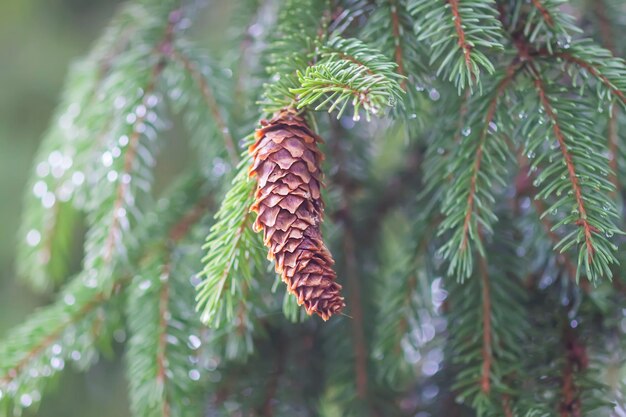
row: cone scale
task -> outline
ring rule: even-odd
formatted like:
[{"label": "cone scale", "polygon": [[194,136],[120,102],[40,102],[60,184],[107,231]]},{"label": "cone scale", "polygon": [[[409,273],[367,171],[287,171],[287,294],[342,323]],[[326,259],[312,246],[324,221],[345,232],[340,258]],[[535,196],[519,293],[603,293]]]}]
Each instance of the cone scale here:
[{"label": "cone scale", "polygon": [[323,156],[317,144],[323,140],[310,130],[305,120],[292,109],[282,109],[270,121],[263,120],[255,135],[256,142],[248,149],[254,159],[248,175],[257,179],[255,202],[250,209],[258,214],[254,227],[256,232],[264,231],[264,242],[268,249],[268,259],[275,261],[276,272],[280,274],[290,293],[295,295],[299,305],[303,305],[309,315],[315,313],[325,320],[340,312],[345,305],[340,293],[341,287],[336,281],[336,274],[333,269],[334,261],[322,238],[320,227],[323,217],[324,206],[320,192],[322,181],[321,163]]}]

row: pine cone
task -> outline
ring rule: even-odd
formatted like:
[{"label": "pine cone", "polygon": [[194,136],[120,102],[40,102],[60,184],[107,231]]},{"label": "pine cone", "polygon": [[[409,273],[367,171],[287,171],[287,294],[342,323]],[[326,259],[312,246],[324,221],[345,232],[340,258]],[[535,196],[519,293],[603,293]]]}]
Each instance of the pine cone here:
[{"label": "pine cone", "polygon": [[248,149],[253,157],[253,163],[249,170],[250,176],[257,176],[256,201],[250,209],[258,213],[254,226],[255,231],[264,230],[264,243],[269,248],[268,259],[275,259],[276,272],[280,273],[290,292],[296,296],[299,305],[304,305],[308,314],[316,313],[324,320],[341,311],[345,304],[340,294],[341,287],[336,281],[336,275],[332,267],[334,261],[322,239],[320,228],[324,206],[320,193],[322,178],[320,166],[323,156],[316,144],[323,140],[310,130],[305,121],[292,109],[283,109],[269,121],[261,121],[262,127],[255,132],[256,143]]}]

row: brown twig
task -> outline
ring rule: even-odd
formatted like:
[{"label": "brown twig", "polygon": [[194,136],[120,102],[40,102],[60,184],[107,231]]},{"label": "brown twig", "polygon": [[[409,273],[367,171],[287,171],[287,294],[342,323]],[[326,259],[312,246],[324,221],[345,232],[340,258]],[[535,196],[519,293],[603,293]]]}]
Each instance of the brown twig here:
[{"label": "brown twig", "polygon": [[547,25],[551,27],[555,24],[553,18],[550,13],[543,5],[540,0],[532,0],[532,3],[537,10],[541,13],[543,19],[546,23]]},{"label": "brown twig", "polygon": [[[168,260],[162,268],[160,280],[161,280],[161,285],[159,301],[159,321],[158,328],[159,330],[157,351],[156,355],[157,373],[156,377],[157,381],[157,385],[164,386],[166,379],[166,367],[167,330],[169,323],[169,293],[170,289],[169,280],[171,268],[170,260]],[[170,407],[167,396],[167,390],[163,390],[162,417],[170,417]]]},{"label": "brown twig", "polygon": [[566,316],[563,326],[562,338],[565,351],[565,361],[562,372],[561,380],[562,386],[561,390],[562,396],[559,406],[559,417],[582,417],[582,405],[580,393],[580,389],[577,385],[575,380],[576,374],[584,370],[588,367],[588,358],[585,346],[582,343],[576,336],[574,330],[569,326],[569,321]]},{"label": "brown twig", "polygon": [[454,19],[454,24],[457,35],[458,41],[459,46],[463,52],[466,67],[467,67],[471,74],[475,74],[472,67],[471,56],[471,46],[467,43],[466,39],[466,35],[462,25],[462,21],[459,10],[459,0],[449,0],[449,2]]},{"label": "brown twig", "polygon": [[[392,24],[392,34],[394,39],[395,47],[394,55],[395,61],[397,65],[397,73],[403,77],[405,76],[403,56],[401,41],[400,24],[397,8],[398,6],[395,0],[390,0],[390,8]],[[406,90],[406,80],[407,79],[403,78],[400,85],[403,90]]]},{"label": "brown twig", "polygon": [[488,271],[488,266],[485,257],[481,256],[479,260],[479,269],[481,281],[482,299],[482,317],[483,327],[482,348],[481,352],[482,356],[482,362],[480,386],[482,393],[489,394],[490,390],[490,381],[491,367],[493,359],[492,338],[491,306],[490,285]]}]

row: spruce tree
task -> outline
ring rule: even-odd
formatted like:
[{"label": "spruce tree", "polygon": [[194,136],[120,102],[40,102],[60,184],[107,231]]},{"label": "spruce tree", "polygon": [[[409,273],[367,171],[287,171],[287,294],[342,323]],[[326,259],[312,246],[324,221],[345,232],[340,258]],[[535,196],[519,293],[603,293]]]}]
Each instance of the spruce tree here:
[{"label": "spruce tree", "polygon": [[[0,345],[0,415],[13,416],[35,407],[65,366],[89,369],[114,342],[113,335],[122,330],[128,334],[124,349],[132,416],[434,416],[561,417],[626,416],[626,253],[623,243],[626,166],[626,110],[625,3],[611,0],[238,0],[232,32],[222,35],[221,55],[204,46],[193,30],[206,12],[199,3],[168,0],[131,0],[124,5],[88,55],[71,66],[62,98],[40,148],[26,194],[17,263],[19,276],[36,291],[53,294],[56,301],[38,310],[4,337]],[[194,156],[166,192],[155,196],[151,189],[156,156],[172,123],[183,122]],[[86,225],[82,271],[69,277],[67,256],[82,222]]]}]

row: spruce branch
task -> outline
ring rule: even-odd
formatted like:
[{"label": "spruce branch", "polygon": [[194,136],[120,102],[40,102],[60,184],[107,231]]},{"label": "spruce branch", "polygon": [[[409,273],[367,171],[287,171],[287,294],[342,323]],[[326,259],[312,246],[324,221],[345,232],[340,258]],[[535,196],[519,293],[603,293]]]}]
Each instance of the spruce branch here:
[{"label": "spruce branch", "polygon": [[[573,41],[567,49],[559,50],[552,54],[545,51],[540,51],[540,55],[561,58],[566,64],[575,65],[581,70],[585,70],[595,78],[605,90],[600,89],[600,98],[606,98],[610,101],[614,97],[622,106],[626,106],[626,62],[620,58],[614,58],[610,51],[596,45],[594,42],[587,39]],[[573,80],[575,84],[579,78],[574,73]]]},{"label": "spruce branch", "polygon": [[392,106],[402,98],[402,92],[395,69],[396,65],[383,56],[356,39],[345,39],[338,37],[334,37],[323,47],[318,64],[307,67],[304,72],[297,71],[300,87],[289,90],[296,95],[298,102],[298,108],[314,105],[316,111],[328,106],[328,111],[338,110],[337,119],[342,116],[348,104],[353,104],[353,120],[360,120],[359,112],[362,107],[369,122],[371,114],[377,114],[385,105]]},{"label": "spruce branch", "polygon": [[[198,107],[197,102],[191,102],[191,99],[196,91],[200,93],[202,100],[210,115],[215,126],[207,131],[203,130],[204,136],[197,142],[204,143],[208,142],[205,136],[220,136],[223,142],[223,146],[226,150],[231,162],[234,167],[239,161],[239,157],[235,141],[231,134],[231,130],[224,114],[224,110],[227,106],[224,97],[224,93],[218,95],[215,91],[216,89],[215,84],[224,82],[225,77],[221,77],[217,70],[206,65],[202,66],[199,58],[193,59],[193,50],[186,51],[181,47],[175,47],[171,55],[174,62],[182,67],[186,74],[193,82],[192,84],[187,84],[182,91],[188,93],[184,95],[190,103],[187,104],[188,111]],[[194,115],[194,121],[188,124],[197,131],[200,127],[199,125],[207,119],[204,115]],[[213,74],[216,80],[210,80],[203,74],[203,68]],[[203,155],[210,155],[211,151],[204,151]],[[189,119],[192,117],[185,115]]]},{"label": "spruce branch", "polygon": [[454,282],[449,285],[449,301],[451,309],[449,316],[450,326],[454,330],[451,334],[452,362],[460,366],[454,387],[462,403],[471,404],[479,415],[503,415],[504,395],[511,401],[516,392],[507,377],[512,367],[523,355],[521,344],[528,326],[524,304],[526,296],[517,275],[519,268],[516,264],[511,231],[503,231],[501,226],[501,231],[490,247],[490,253],[497,253],[489,264],[481,256],[476,278],[463,283]]},{"label": "spruce branch", "polygon": [[123,57],[103,85],[106,101],[113,109],[111,125],[104,137],[104,143],[92,151],[86,183],[94,186],[87,191],[88,201],[86,205],[89,229],[85,244],[84,270],[93,271],[90,286],[106,285],[117,263],[127,261],[128,245],[132,243],[132,234],[128,233],[138,222],[142,215],[142,205],[150,198],[151,170],[155,162],[154,155],[157,146],[156,137],[158,130],[164,126],[158,115],[162,109],[159,105],[158,83],[166,64],[166,54],[170,51],[175,28],[180,19],[180,11],[162,8],[158,18],[153,18],[135,40],[137,48],[130,51]]},{"label": "spruce branch", "polygon": [[472,89],[474,85],[480,85],[480,74],[483,70],[490,74],[495,73],[495,68],[483,50],[501,50],[504,33],[495,8],[495,2],[491,0],[454,0],[446,1],[410,0],[408,8],[416,21],[415,28],[418,35],[418,39],[428,41],[431,46],[430,64],[438,63],[437,75],[443,74],[445,78],[454,83],[459,93],[466,88]]},{"label": "spruce branch", "polygon": [[88,368],[97,358],[96,344],[98,339],[105,337],[110,326],[96,325],[100,319],[98,311],[105,303],[127,283],[127,279],[122,277],[113,280],[115,291],[111,292],[85,286],[86,275],[82,274],[76,277],[59,296],[55,303],[36,312],[26,321],[9,333],[0,346],[0,390],[3,394],[0,398],[0,405],[13,404],[16,410],[38,402],[53,376],[64,368],[66,363],[75,362],[80,369]]},{"label": "spruce branch", "polygon": [[424,124],[425,120],[425,112],[419,111],[428,107],[424,86],[428,84],[427,76],[430,72],[427,67],[427,62],[425,58],[430,53],[423,43],[419,41],[413,26],[413,19],[407,8],[407,0],[379,0],[371,14],[360,38],[365,40],[370,45],[386,55],[388,59],[396,63],[396,72],[399,76],[400,87],[405,93],[402,107],[396,106],[393,111],[403,115],[409,123],[409,127],[415,129]]},{"label": "spruce branch", "polygon": [[566,0],[532,0],[531,4],[517,1],[509,2],[510,8],[504,9],[506,12],[503,18],[510,21],[510,31],[515,35],[517,33],[523,35],[526,41],[538,47],[545,47],[552,53],[555,48],[568,47],[572,40],[572,35],[582,32],[575,23],[573,17],[564,11],[562,7]]},{"label": "spruce branch", "polygon": [[452,235],[439,250],[449,262],[448,274],[454,275],[460,280],[467,278],[473,271],[473,256],[472,243],[476,244],[477,249],[481,256],[485,256],[481,233],[492,233],[492,224],[496,218],[490,206],[494,204],[493,187],[496,182],[504,186],[502,177],[506,170],[504,163],[508,157],[506,142],[499,137],[498,126],[495,121],[498,105],[504,93],[522,67],[515,59],[508,67],[495,86],[486,94],[470,103],[469,107],[473,109],[466,132],[469,136],[462,140],[451,168],[454,179],[447,192],[443,204],[442,211],[445,217],[440,226],[439,235],[451,231]]},{"label": "spruce branch", "polygon": [[85,181],[85,170],[82,162],[93,141],[92,132],[108,124],[98,109],[97,104],[102,87],[116,62],[128,47],[129,37],[140,29],[130,23],[146,13],[144,9],[131,4],[123,8],[116,16],[113,22],[97,42],[89,55],[72,64],[65,83],[64,94],[53,118],[54,122],[46,133],[36,159],[36,169],[31,179],[25,199],[23,220],[20,230],[20,240],[17,255],[17,268],[20,276],[38,291],[46,290],[62,282],[67,276],[67,254],[71,243],[78,214],[74,207],[81,207],[84,203],[80,191]]},{"label": "spruce branch", "polygon": [[[568,224],[576,226],[577,230],[569,232],[554,248],[565,253],[570,247],[580,245],[578,258],[577,281],[583,269],[588,279],[594,283],[602,276],[612,277],[609,265],[617,262],[613,253],[617,249],[608,239],[614,235],[621,233],[611,219],[617,216],[614,204],[606,193],[612,192],[613,187],[608,178],[608,162],[600,150],[601,146],[599,141],[595,142],[591,139],[597,136],[590,125],[575,116],[572,106],[579,106],[575,109],[580,112],[583,107],[572,99],[560,100],[562,92],[557,88],[549,88],[536,68],[532,65],[530,69],[539,99],[539,107],[545,114],[547,121],[546,132],[533,132],[536,138],[528,140],[526,152],[532,156],[541,151],[543,137],[549,137],[556,142],[550,149],[560,150],[562,160],[556,160],[553,154],[548,159],[548,164],[535,180],[535,185],[541,188],[536,198],[545,199],[552,197],[558,198],[543,215],[557,212],[562,206],[566,211],[565,217],[561,217],[555,228]],[[545,156],[534,160],[532,166],[536,167],[546,159]]]},{"label": "spruce branch", "polygon": [[244,286],[250,286],[257,276],[264,276],[266,272],[259,267],[264,264],[263,245],[259,236],[252,231],[253,217],[249,210],[254,201],[254,182],[248,179],[248,169],[251,163],[251,159],[246,150],[238,167],[238,172],[216,215],[216,222],[211,229],[204,248],[207,254],[203,259],[204,268],[202,272],[203,280],[197,287],[197,308],[204,323],[218,328],[223,321],[229,322],[234,319],[236,306],[244,297]]}]

